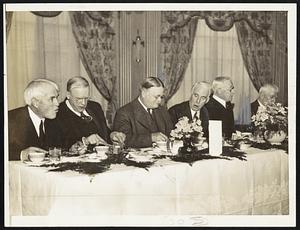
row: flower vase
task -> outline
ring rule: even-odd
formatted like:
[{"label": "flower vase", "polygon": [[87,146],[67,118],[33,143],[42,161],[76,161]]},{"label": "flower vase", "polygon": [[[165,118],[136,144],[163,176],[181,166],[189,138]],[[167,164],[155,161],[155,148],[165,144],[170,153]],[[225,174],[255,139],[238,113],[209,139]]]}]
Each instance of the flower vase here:
[{"label": "flower vase", "polygon": [[265,131],[264,133],[264,137],[266,141],[267,141],[272,145],[281,145],[281,144],[285,139],[287,135],[285,131],[280,130],[278,131]]},{"label": "flower vase", "polygon": [[192,140],[192,138],[184,138],[183,141],[183,146],[179,148],[178,153],[180,154],[178,155],[183,155],[190,154],[196,151],[198,149],[193,145]]}]

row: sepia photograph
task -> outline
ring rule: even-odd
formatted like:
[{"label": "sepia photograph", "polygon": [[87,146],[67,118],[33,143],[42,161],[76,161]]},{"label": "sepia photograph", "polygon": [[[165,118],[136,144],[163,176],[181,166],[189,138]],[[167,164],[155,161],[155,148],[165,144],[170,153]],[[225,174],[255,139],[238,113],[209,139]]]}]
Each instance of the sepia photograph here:
[{"label": "sepia photograph", "polygon": [[4,223],[6,227],[65,226],[161,226],[165,227],[260,226],[289,227],[296,226],[296,23],[297,9],[294,3],[267,4],[225,3],[153,4],[63,3],[18,4],[3,4],[4,110]]}]

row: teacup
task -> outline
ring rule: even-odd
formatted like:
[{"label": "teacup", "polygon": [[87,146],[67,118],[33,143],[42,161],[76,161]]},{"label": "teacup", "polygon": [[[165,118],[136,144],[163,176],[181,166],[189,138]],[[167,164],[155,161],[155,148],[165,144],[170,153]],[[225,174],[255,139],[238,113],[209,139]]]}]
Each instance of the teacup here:
[{"label": "teacup", "polygon": [[37,163],[42,162],[45,158],[45,153],[43,152],[29,152],[28,155],[28,159],[33,162]]},{"label": "teacup", "polygon": [[106,153],[108,152],[109,148],[109,146],[96,146],[95,149],[97,153],[97,156],[102,158],[107,157]]}]

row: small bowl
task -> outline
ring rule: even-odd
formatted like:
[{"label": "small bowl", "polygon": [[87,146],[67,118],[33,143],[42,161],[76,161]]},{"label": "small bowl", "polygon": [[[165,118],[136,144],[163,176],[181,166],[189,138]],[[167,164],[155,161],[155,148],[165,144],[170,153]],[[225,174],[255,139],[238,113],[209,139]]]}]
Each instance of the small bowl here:
[{"label": "small bowl", "polygon": [[43,152],[29,152],[28,155],[29,160],[33,162],[38,163],[44,161],[45,157],[46,154]]}]

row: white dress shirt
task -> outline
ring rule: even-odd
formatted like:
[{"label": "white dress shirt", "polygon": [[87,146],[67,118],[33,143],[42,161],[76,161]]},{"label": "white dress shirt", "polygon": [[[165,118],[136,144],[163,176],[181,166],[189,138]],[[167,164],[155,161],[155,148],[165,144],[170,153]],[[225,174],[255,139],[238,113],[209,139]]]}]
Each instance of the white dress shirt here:
[{"label": "white dress shirt", "polygon": [[216,100],[221,104],[222,104],[225,109],[226,107],[226,101],[219,97],[215,95],[211,96]]},{"label": "white dress shirt", "polygon": [[191,110],[192,120],[197,112],[197,117],[200,119],[199,109],[198,111],[195,111],[191,109],[190,112]]},{"label": "white dress shirt", "polygon": [[[32,110],[28,105],[28,110],[30,118],[32,121],[35,129],[38,136],[40,136],[39,129],[39,127],[42,120],[44,123],[45,119],[46,118],[42,118],[42,119],[32,111]],[[45,128],[43,124],[43,129],[45,134]]]}]

